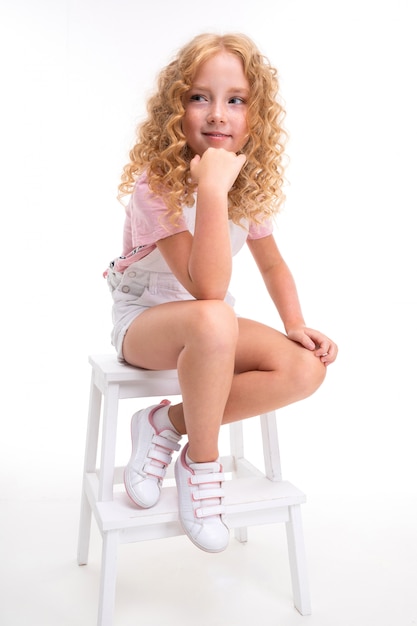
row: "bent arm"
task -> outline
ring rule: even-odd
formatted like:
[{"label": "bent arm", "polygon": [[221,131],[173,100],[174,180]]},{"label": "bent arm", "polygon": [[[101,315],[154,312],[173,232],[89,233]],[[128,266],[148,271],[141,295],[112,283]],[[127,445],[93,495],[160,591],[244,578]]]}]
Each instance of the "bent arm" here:
[{"label": "bent arm", "polygon": [[256,240],[248,240],[248,245],[261,273],[266,286],[282,320],[288,337],[299,343],[307,349],[312,350],[325,366],[336,360],[338,350],[337,345],[325,335],[319,331],[306,327],[294,279],[277,246],[274,237],[272,235]]},{"label": "bent arm", "polygon": [[260,239],[248,240],[248,246],[255,260],[271,298],[275,305],[283,323],[287,334],[293,328],[297,328],[305,325],[300,303],[294,279],[276,244],[273,234]]},{"label": "bent arm", "polygon": [[228,218],[228,193],[245,160],[243,155],[237,156],[233,153],[220,149],[208,149],[202,157],[194,157],[191,163],[191,172],[198,185],[195,228],[194,235],[188,232],[183,232],[159,241],[157,245],[173,273],[186,289],[197,299],[224,299],[229,285],[232,269],[232,256]]}]

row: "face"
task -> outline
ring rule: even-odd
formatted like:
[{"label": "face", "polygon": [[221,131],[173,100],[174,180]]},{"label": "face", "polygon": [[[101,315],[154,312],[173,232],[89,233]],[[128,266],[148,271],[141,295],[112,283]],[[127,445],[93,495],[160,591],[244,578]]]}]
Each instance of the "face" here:
[{"label": "face", "polygon": [[222,148],[236,153],[242,149],[249,138],[247,118],[249,91],[249,84],[244,74],[241,60],[236,56],[227,52],[220,52],[201,65],[196,74],[190,90],[186,95],[184,103],[185,109],[182,126],[188,145],[194,154],[202,155],[208,147]]}]

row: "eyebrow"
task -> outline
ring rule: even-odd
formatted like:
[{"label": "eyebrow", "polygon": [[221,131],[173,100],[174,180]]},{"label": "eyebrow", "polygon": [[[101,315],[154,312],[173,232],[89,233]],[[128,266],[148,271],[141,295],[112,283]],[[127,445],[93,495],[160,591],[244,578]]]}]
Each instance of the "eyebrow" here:
[{"label": "eyebrow", "polygon": [[[239,94],[243,94],[248,95],[250,90],[244,87],[232,87],[227,90],[227,93]],[[193,84],[190,89],[190,91],[193,90],[206,91],[210,91],[210,88],[203,85]]]}]

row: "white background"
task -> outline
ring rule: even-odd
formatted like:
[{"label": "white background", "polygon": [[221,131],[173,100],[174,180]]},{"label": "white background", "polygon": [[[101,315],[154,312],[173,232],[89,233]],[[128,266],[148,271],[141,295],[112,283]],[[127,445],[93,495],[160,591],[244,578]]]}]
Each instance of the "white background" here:
[{"label": "white background", "polygon": [[[281,411],[279,421],[284,476],[305,490],[309,500],[335,498],[348,503],[353,515],[359,501],[393,508],[400,502],[409,519],[416,511],[416,379],[415,354],[417,301],[415,225],[416,199],[417,92],[415,84],[416,28],[412,1],[257,0],[213,0],[204,3],[188,0],[143,2],[131,0],[0,0],[0,53],[1,57],[0,146],[2,297],[2,398],[0,451],[0,502],[6,514],[12,503],[72,498],[77,509],[81,474],[89,383],[88,353],[113,351],[109,341],[111,300],[102,273],[109,260],[121,252],[123,209],[116,199],[118,180],[157,73],[193,35],[206,31],[247,33],[279,70],[281,90],[287,110],[286,126],[290,134],[287,201],[276,227],[277,240],[295,276],[307,323],[334,338],[341,351],[322,388],[310,399]],[[237,257],[233,287],[240,313],[280,326],[249,257],[244,251]],[[401,534],[400,517],[391,537]],[[123,436],[128,437],[128,421],[123,422]]]}]

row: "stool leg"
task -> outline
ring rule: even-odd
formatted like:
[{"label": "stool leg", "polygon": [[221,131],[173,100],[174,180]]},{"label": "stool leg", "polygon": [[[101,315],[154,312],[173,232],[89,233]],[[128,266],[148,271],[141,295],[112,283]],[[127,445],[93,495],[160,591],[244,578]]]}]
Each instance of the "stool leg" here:
[{"label": "stool leg", "polygon": [[104,532],[103,538],[101,571],[99,601],[99,606],[97,626],[113,626],[115,601],[117,565],[118,530]]},{"label": "stool leg", "polygon": [[282,479],[278,438],[276,419],[276,413],[274,411],[260,416],[262,437],[265,468],[265,473],[268,478],[273,481],[281,481]]},{"label": "stool leg", "polygon": [[239,528],[234,528],[234,533],[235,539],[241,543],[246,543],[248,540],[248,536],[247,527],[243,527]]},{"label": "stool leg", "polygon": [[113,498],[113,485],[116,447],[117,423],[119,396],[119,384],[109,384],[104,397],[101,459],[99,479],[98,501],[111,501]]},{"label": "stool leg", "polygon": [[293,589],[294,605],[301,615],[307,615],[311,614],[311,604],[309,590],[305,549],[304,543],[300,505],[291,505],[289,508],[289,520],[286,524],[287,538],[292,585]]},{"label": "stool leg", "polygon": [[[241,422],[234,422],[229,425],[230,443],[230,451],[236,465],[238,460],[244,458],[244,448],[243,427]],[[244,543],[248,541],[248,536],[247,527],[234,528],[234,535],[237,541]]]},{"label": "stool leg", "polygon": [[90,538],[92,511],[86,495],[86,486],[85,482],[87,473],[94,471],[96,467],[101,405],[101,393],[95,384],[94,371],[91,379],[89,408],[85,453],[82,489],[81,506],[79,526],[78,545],[77,559],[79,565],[85,565],[88,561],[88,554]]},{"label": "stool leg", "polygon": [[88,561],[88,557],[91,528],[91,519],[92,517],[91,508],[86,495],[83,491],[81,501],[81,507],[79,527],[77,558],[78,565],[86,565]]}]

